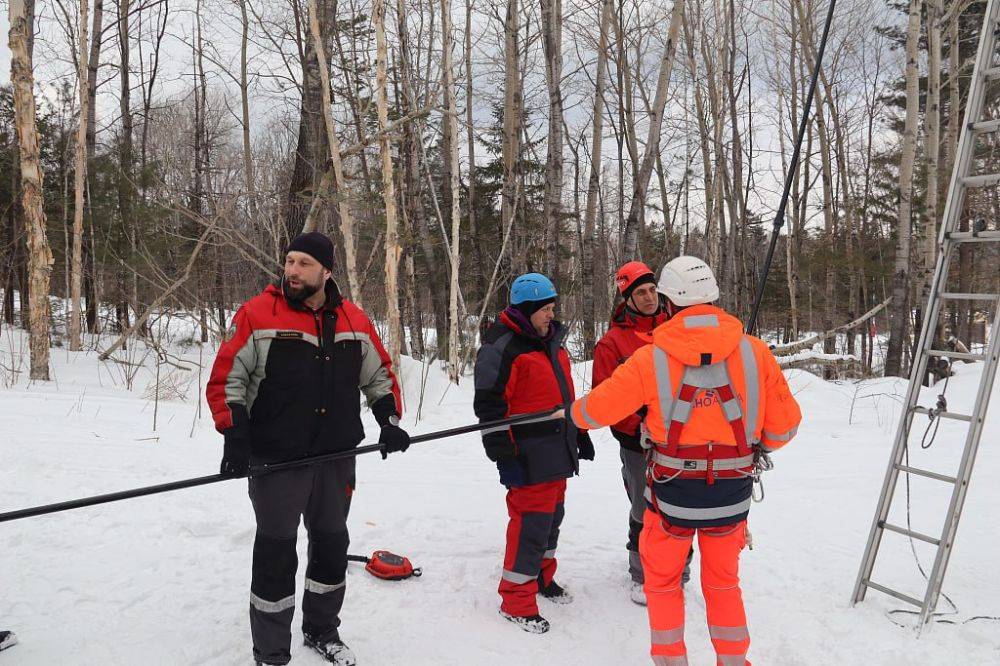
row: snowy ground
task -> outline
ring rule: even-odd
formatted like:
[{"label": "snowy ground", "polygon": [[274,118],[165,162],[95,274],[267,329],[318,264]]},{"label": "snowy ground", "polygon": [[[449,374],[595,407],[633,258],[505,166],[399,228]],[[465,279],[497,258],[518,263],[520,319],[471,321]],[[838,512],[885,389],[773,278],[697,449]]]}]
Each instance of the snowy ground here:
[{"label": "snowy ground", "polygon": [[[423,578],[397,583],[379,581],[352,567],[342,632],[364,666],[467,664],[646,664],[649,639],[645,613],[626,596],[626,509],[615,442],[605,431],[596,436],[598,456],[570,481],[560,555],[560,581],[576,595],[572,606],[541,605],[554,629],[544,637],[522,633],[499,618],[496,592],[505,524],[503,493],[475,435],[420,445],[385,462],[375,456],[361,457],[351,521],[353,553],[385,548],[408,555],[424,572]],[[241,664],[250,663],[247,613],[253,521],[244,481],[231,482],[0,525],[0,627],[16,630],[22,643],[0,655],[0,664]],[[886,616],[901,604],[874,591],[857,609],[848,603],[882,479],[905,383],[888,380],[834,384],[795,370],[788,373],[806,416],[797,441],[775,456],[776,468],[766,479],[766,499],[750,515],[755,547],[743,555],[743,581],[753,640],[750,655],[755,664],[1000,664],[1000,624],[989,622],[935,626],[919,639]],[[197,419],[198,373],[179,373],[169,381],[187,398],[160,402],[153,432],[152,369],[140,370],[128,391],[120,367],[99,363],[94,354],[53,350],[54,382],[31,385],[0,370],[0,511],[215,472],[222,447],[205,408]],[[996,517],[1000,512],[1000,409],[992,410],[945,587],[960,609],[957,618],[1000,614],[1000,579],[994,572],[1000,549]],[[409,412],[404,424],[415,434],[472,422],[470,379],[450,389],[438,368],[429,370],[419,424],[414,422],[422,367],[408,361],[404,374]],[[887,534],[876,579],[919,596],[924,588],[905,538]],[[947,503],[945,484],[927,480],[914,486],[914,528],[934,534]],[[689,589],[687,641],[693,666],[714,663],[703,617],[704,601],[696,584]],[[944,424],[925,464],[943,472],[952,469],[962,442],[957,425]],[[980,366],[962,366],[947,390],[953,412],[971,404]],[[0,349],[4,367],[22,346],[6,331]],[[293,663],[320,664],[321,659],[293,643]],[[926,568],[933,551],[922,543],[917,549]],[[197,349],[182,356],[197,362]],[[577,387],[589,368],[580,366]]]}]

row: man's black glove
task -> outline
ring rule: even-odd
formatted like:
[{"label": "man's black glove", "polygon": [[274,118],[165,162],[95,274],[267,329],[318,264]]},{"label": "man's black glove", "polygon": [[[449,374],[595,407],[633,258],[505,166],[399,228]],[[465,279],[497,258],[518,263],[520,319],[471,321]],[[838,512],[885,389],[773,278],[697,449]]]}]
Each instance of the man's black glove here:
[{"label": "man's black glove", "polygon": [[245,435],[224,433],[224,450],[220,468],[220,475],[231,478],[236,478],[248,476],[250,467],[250,440]]},{"label": "man's black glove", "polygon": [[410,444],[410,437],[407,432],[398,426],[398,424],[390,422],[382,426],[379,439],[379,443],[381,446],[380,451],[383,461],[387,458],[389,453],[396,452],[403,452],[407,450]]},{"label": "man's black glove", "polygon": [[592,461],[595,459],[595,450],[588,431],[582,430],[577,431],[577,437],[578,455],[580,459]]},{"label": "man's black glove", "polygon": [[523,486],[527,484],[527,474],[524,466],[520,460],[514,456],[502,456],[496,463],[501,484],[508,488]]}]

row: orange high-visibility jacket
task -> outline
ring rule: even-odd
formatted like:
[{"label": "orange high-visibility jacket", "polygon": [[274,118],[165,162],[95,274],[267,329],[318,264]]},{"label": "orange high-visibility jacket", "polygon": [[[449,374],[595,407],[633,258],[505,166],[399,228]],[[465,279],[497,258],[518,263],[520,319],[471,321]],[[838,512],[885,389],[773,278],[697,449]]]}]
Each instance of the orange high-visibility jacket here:
[{"label": "orange high-visibility jacket", "polygon": [[[676,419],[678,398],[685,368],[703,366],[725,360],[730,382],[740,403],[749,441],[759,442],[766,452],[776,450],[792,439],[801,420],[801,412],[773,355],[762,340],[744,333],[741,321],[712,305],[696,305],[685,309],[653,331],[653,344],[640,349],[607,379],[571,406],[572,419],[579,428],[594,429],[614,424],[644,406],[648,408],[644,422],[649,437],[655,442],[667,442],[668,412]],[[700,390],[691,402],[690,412],[680,436],[680,447],[710,444],[737,445],[736,438],[716,392]]]}]

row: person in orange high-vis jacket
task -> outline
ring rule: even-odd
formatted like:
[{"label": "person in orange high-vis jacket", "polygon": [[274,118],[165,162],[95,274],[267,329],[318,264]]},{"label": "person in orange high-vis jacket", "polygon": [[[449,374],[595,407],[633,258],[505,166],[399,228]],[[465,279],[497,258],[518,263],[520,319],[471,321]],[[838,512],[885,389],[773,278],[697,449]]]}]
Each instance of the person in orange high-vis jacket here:
[{"label": "person in orange high-vis jacket", "polygon": [[688,665],[684,640],[684,602],[680,576],[696,533],[701,557],[701,579],[710,634],[720,666],[749,666],[746,656],[750,641],[738,574],[739,555],[746,543],[746,521],[751,503],[753,476],[758,456],[779,449],[794,437],[802,414],[773,355],[762,340],[744,333],[741,321],[711,304],[719,298],[719,288],[711,269],[700,259],[683,255],[666,264],[659,279],[657,290],[667,297],[668,321],[653,330],[653,344],[639,349],[605,381],[571,405],[571,419],[580,428],[594,429],[611,425],[645,407],[643,442],[648,454],[646,509],[639,546],[651,633],[651,655],[656,666]]}]

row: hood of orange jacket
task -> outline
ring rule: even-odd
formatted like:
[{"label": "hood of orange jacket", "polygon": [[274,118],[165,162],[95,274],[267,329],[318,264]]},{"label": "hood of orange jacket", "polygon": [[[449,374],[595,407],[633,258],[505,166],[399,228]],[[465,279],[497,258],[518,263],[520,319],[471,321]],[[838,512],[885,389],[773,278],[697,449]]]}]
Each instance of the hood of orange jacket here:
[{"label": "hood of orange jacket", "polygon": [[[730,357],[739,345],[743,335],[743,325],[738,319],[718,307],[706,304],[687,307],[653,331],[653,344],[666,351],[669,355],[686,366],[699,366],[718,362]],[[709,323],[717,325],[705,325]]]}]

